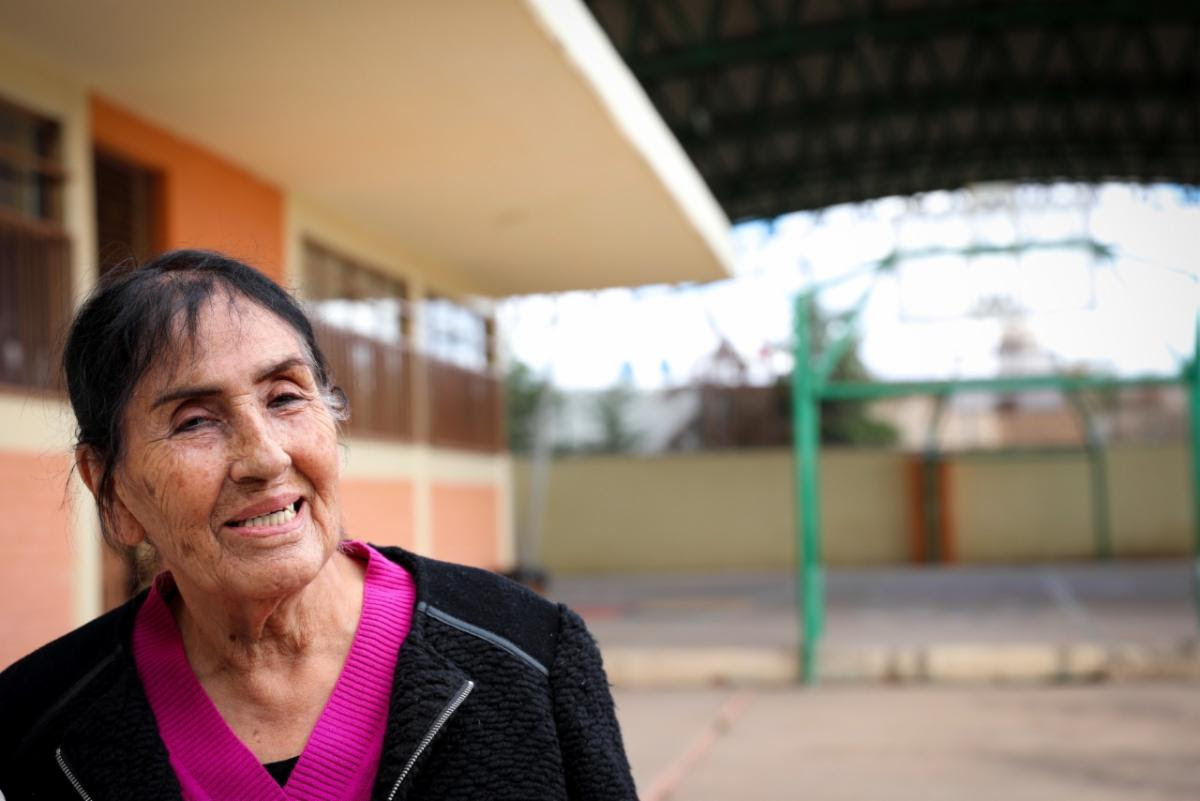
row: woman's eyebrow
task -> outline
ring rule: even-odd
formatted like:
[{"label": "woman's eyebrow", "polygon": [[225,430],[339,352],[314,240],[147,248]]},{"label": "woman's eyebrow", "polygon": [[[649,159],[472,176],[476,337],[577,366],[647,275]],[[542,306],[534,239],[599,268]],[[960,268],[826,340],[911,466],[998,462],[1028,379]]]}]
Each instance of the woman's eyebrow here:
[{"label": "woman's eyebrow", "polygon": [[209,386],[194,386],[190,387],[183,387],[169,391],[158,396],[151,405],[151,410],[176,400],[187,399],[218,395],[220,391],[219,387]]},{"label": "woman's eyebrow", "polygon": [[270,366],[258,373],[256,377],[256,383],[263,381],[285,372],[298,366],[309,367],[309,361],[301,356],[292,356]]},{"label": "woman's eyebrow", "polygon": [[[200,385],[196,386],[185,386],[170,390],[156,397],[151,406],[151,410],[176,400],[199,398],[217,395],[221,393],[221,388],[214,385]],[[308,367],[309,361],[301,356],[292,356],[278,362],[274,363],[258,372],[255,377],[255,383],[259,383],[299,366]]]}]

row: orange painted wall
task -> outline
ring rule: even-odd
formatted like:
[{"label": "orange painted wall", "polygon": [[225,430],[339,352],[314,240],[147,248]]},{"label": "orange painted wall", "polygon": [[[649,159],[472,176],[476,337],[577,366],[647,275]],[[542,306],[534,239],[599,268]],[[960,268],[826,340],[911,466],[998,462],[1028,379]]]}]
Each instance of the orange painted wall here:
[{"label": "orange painted wall", "polygon": [[339,486],[347,534],[352,538],[382,545],[397,545],[409,549],[413,548],[415,538],[413,527],[413,488],[410,482],[397,480],[344,479]]},{"label": "orange painted wall", "polygon": [[280,190],[205,149],[154,126],[106,100],[93,96],[90,101],[92,133],[96,145],[162,173],[162,243],[165,248],[197,247],[218,250],[252,264],[278,281],[284,278],[284,200]]},{"label": "orange painted wall", "polygon": [[0,507],[5,511],[0,527],[0,633],[0,669],[36,648],[73,628],[73,556],[70,545],[70,520],[65,491],[70,462],[67,457],[55,457],[9,451],[0,453]]},{"label": "orange painted wall", "polygon": [[499,536],[497,529],[497,505],[499,501],[496,487],[487,485],[434,484],[431,490],[432,522],[434,556],[439,559],[493,569],[497,567],[497,543]]}]

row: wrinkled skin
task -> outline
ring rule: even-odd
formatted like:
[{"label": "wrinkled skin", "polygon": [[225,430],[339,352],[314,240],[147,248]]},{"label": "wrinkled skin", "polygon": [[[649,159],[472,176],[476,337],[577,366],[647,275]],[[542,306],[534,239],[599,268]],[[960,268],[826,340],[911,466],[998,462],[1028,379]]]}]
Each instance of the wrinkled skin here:
[{"label": "wrinkled skin", "polygon": [[[239,738],[263,761],[290,757],[301,752],[335,683],[352,643],[362,605],[363,566],[338,550],[342,527],[338,495],[340,459],[336,422],[316,384],[305,347],[287,324],[250,302],[217,295],[201,311],[197,335],[160,359],[137,385],[124,414],[125,451],[116,469],[111,525],[121,543],[132,546],[148,540],[179,590],[170,601],[192,669],[218,710]],[[233,525],[300,499],[299,513],[292,520],[258,525]],[[99,460],[82,447],[76,459],[85,483],[95,491]]]},{"label": "wrinkled skin", "polygon": [[[302,343],[286,324],[252,303],[217,297],[202,312],[193,350],[184,343],[175,364],[159,363],[140,381],[125,411],[126,450],[116,475],[117,535],[128,546],[148,538],[182,590],[246,601],[269,598],[309,584],[333,553],[341,530],[337,492],[339,462],[336,423],[319,395]],[[280,495],[303,497],[305,524],[284,535],[248,538],[228,524],[251,504]],[[157,402],[161,398],[190,389],[205,390],[204,394]],[[285,367],[277,372],[264,372],[278,364]]]}]

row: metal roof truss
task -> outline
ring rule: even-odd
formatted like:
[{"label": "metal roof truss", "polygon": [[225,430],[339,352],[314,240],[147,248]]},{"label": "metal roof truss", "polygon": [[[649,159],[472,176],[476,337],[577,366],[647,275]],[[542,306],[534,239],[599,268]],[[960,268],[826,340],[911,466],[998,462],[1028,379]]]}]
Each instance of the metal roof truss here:
[{"label": "metal roof truss", "polygon": [[588,4],[731,218],[772,217],[790,211],[989,181],[1118,180],[1200,183],[1200,2],[1089,1],[803,0],[588,0]]}]

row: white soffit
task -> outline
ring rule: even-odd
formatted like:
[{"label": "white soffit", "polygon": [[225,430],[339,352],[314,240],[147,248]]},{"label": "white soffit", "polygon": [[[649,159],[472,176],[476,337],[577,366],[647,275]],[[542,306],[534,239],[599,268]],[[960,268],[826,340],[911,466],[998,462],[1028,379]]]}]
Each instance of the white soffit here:
[{"label": "white soffit", "polygon": [[580,0],[349,0],[335,4],[310,0],[210,0],[203,2],[60,0],[51,3],[0,0],[0,30],[12,46],[26,50],[127,109],[358,225],[401,250],[440,264],[485,294],[495,295],[718,279],[730,270],[729,224],[697,172]]}]

